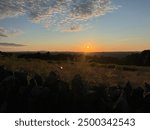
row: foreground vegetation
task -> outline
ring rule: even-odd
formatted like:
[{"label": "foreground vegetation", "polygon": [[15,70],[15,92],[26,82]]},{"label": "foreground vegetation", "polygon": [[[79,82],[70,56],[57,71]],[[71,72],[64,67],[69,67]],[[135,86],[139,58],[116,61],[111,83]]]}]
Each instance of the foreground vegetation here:
[{"label": "foreground vegetation", "polygon": [[90,62],[83,56],[79,61],[67,60],[54,60],[31,58],[19,58],[15,56],[0,56],[0,112],[150,112],[150,67],[121,65],[111,64],[102,64],[95,62]]},{"label": "foreground vegetation", "polygon": [[[150,112],[150,85],[147,83],[145,83],[143,88],[139,87],[133,87],[129,81],[123,86],[117,85],[110,87],[110,84],[106,86],[107,82],[106,76],[103,80],[104,84],[90,84],[88,80],[84,80],[78,73],[71,79],[70,83],[61,79],[61,78],[57,71],[50,71],[48,75],[45,78],[38,74],[34,72],[32,75],[22,69],[23,70],[12,70],[14,71],[8,69],[4,66],[0,66],[0,112],[59,112],[116,112]],[[88,75],[88,78],[93,78],[92,76]]]}]

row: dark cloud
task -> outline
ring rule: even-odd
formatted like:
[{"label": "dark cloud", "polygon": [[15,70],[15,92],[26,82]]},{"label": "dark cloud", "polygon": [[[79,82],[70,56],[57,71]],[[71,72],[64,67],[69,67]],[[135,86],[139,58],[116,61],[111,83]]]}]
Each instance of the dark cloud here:
[{"label": "dark cloud", "polygon": [[25,45],[13,43],[0,43],[0,46],[13,47],[20,47],[25,46]]},{"label": "dark cloud", "polygon": [[59,28],[63,26],[63,28],[67,29],[68,28],[73,24],[84,24],[85,21],[92,19],[92,18],[101,16],[111,11],[115,8],[112,4],[112,0],[1,0],[0,3],[0,19],[3,19],[7,17],[13,17],[22,15],[27,14],[33,22],[38,23],[42,23],[47,27],[55,26],[54,25]]}]

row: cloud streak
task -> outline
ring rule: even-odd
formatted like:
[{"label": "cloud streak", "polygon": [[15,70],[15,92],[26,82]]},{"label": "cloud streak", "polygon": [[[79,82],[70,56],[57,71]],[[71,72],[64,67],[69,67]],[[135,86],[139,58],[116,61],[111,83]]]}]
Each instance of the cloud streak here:
[{"label": "cloud streak", "polygon": [[9,37],[1,32],[0,33],[0,37]]},{"label": "cloud streak", "polygon": [[22,34],[23,32],[19,30],[15,29],[8,29],[1,27],[0,28],[0,37],[4,37],[17,36]]},{"label": "cloud streak", "polygon": [[43,23],[46,27],[50,27],[55,25],[59,30],[61,26],[65,29],[71,28],[71,24],[72,25],[78,26],[83,24],[89,20],[94,18],[97,17],[104,15],[109,12],[116,8],[112,3],[112,0],[14,0],[1,0],[0,3],[0,19],[3,19],[9,17],[14,17],[22,15],[26,15],[25,14],[29,16],[32,22],[37,23]]},{"label": "cloud streak", "polygon": [[20,47],[25,46],[25,45],[13,43],[0,43],[0,46],[11,47]]}]

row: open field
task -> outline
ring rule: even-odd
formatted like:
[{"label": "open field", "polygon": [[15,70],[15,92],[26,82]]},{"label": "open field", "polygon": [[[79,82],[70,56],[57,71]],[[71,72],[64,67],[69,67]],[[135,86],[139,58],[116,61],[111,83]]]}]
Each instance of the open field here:
[{"label": "open field", "polygon": [[61,79],[69,83],[73,79],[74,75],[79,74],[80,74],[83,79],[88,82],[88,84],[93,86],[96,85],[101,84],[99,83],[104,84],[108,86],[124,85],[127,81],[131,81],[132,85],[136,87],[143,86],[145,82],[150,83],[150,67],[127,66],[123,65],[103,64],[101,64],[92,62],[80,61],[81,62],[65,61],[52,61],[48,60],[32,59],[23,59],[12,57],[0,57],[0,65],[4,65],[7,69],[14,71],[21,70],[28,72],[31,76],[35,73],[40,74],[43,78],[47,76],[48,75],[50,71],[54,71],[60,75]]}]

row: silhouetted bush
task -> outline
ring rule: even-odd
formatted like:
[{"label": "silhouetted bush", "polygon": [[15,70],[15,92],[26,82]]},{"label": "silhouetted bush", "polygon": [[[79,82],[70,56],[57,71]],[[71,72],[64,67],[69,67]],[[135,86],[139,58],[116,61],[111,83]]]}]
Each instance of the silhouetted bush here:
[{"label": "silhouetted bush", "polygon": [[129,81],[125,86],[119,87],[121,86],[115,86],[109,87],[102,84],[95,86],[89,86],[82,78],[79,74],[75,75],[72,80],[71,85],[61,79],[58,73],[53,71],[49,73],[49,75],[45,78],[44,78],[37,74],[34,74],[29,80],[28,76],[29,76],[27,72],[21,70],[19,71],[12,72],[8,70],[2,65],[0,68],[0,78],[1,76],[0,85],[0,112],[150,112],[150,85],[147,83],[145,83],[144,89],[140,87],[133,88]]}]

